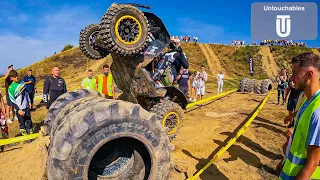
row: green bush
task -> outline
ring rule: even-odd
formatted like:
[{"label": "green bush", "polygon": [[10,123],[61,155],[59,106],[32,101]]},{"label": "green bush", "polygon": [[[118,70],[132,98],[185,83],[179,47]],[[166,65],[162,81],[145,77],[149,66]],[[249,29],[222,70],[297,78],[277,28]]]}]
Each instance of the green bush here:
[{"label": "green bush", "polygon": [[62,52],[72,49],[74,46],[70,44],[68,44],[62,49],[61,53]]}]

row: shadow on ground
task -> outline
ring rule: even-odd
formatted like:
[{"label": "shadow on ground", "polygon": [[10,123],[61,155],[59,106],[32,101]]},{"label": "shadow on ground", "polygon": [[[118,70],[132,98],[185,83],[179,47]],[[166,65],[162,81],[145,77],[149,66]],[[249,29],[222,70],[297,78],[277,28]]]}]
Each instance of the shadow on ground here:
[{"label": "shadow on ground", "polygon": [[[228,178],[221,172],[220,171],[215,164],[212,164],[212,165],[198,177],[203,180],[212,180],[212,177],[215,177],[215,179],[224,180],[228,180]],[[209,161],[208,160],[208,159],[212,159],[214,154],[207,159],[202,158],[198,158],[193,155],[188,151],[186,150],[182,150],[183,153],[192,158],[197,160],[198,162],[198,164],[196,166],[197,171],[204,167]],[[188,178],[187,176],[186,178]]]},{"label": "shadow on ground", "polygon": [[[231,157],[223,160],[227,162],[236,160],[239,158],[247,164],[263,170],[273,175],[276,175],[276,171],[272,168],[266,165],[263,165],[258,157],[252,153],[244,149],[240,146],[236,145],[233,145],[227,150],[231,156]],[[242,127],[251,117],[261,104],[262,100],[259,104],[248,116],[234,131],[233,133],[229,132],[223,133],[228,136],[223,142],[219,140],[212,140],[219,145],[209,156],[207,159],[194,157],[191,153],[186,150],[182,150],[183,153],[194,159],[198,160],[198,164],[196,166],[197,172],[203,168],[215,155],[221,149],[226,146],[229,140],[236,136],[236,134]],[[250,139],[242,138],[243,143],[251,149],[260,153],[266,153],[266,156],[272,159],[279,159],[283,156],[268,151],[263,148],[258,144],[251,141]],[[218,168],[213,164],[209,168],[204,171],[200,176],[201,179],[208,180],[214,177],[218,179],[228,179],[224,174],[220,172]]]}]

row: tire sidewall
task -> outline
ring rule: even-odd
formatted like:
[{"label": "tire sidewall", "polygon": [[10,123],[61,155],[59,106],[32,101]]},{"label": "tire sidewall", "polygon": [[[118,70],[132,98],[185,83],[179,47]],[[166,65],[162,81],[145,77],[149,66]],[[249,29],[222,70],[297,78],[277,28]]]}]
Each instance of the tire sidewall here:
[{"label": "tire sidewall", "polygon": [[99,35],[99,31],[100,31],[99,25],[90,25],[85,28],[85,45],[88,50],[90,50],[91,53],[96,56],[100,57],[101,55],[98,51],[91,46],[90,46],[89,42],[90,44],[90,37],[94,32],[98,32],[98,36]]}]

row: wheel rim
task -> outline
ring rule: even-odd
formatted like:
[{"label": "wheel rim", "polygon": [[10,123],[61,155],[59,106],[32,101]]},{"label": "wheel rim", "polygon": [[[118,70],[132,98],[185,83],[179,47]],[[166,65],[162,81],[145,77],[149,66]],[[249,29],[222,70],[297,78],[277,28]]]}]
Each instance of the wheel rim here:
[{"label": "wheel rim", "polygon": [[92,33],[89,37],[89,46],[93,49],[95,49],[95,39],[97,36],[99,32],[100,31],[96,31]]},{"label": "wheel rim", "polygon": [[166,134],[170,135],[173,134],[177,131],[180,124],[180,118],[178,114],[179,113],[174,112],[170,112],[166,114],[162,121],[162,126],[164,127],[168,127],[170,129],[168,133]]},{"label": "wheel rim", "polygon": [[134,44],[140,40],[142,33],[142,27],[140,23],[135,17],[128,15],[124,16],[123,16],[116,22],[115,29],[116,35],[119,41],[127,45],[131,45]]}]

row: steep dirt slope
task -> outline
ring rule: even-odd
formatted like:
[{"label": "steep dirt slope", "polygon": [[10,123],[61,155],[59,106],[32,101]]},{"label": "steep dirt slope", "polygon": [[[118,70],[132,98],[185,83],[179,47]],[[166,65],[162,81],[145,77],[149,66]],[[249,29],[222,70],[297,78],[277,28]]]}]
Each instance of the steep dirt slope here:
[{"label": "steep dirt slope", "polygon": [[222,69],[225,73],[225,69],[222,64],[222,60],[221,62],[220,59],[211,48],[209,44],[199,44],[199,46],[202,52],[205,56],[208,64],[213,75],[214,75],[218,74]]},{"label": "steep dirt slope", "polygon": [[313,48],[312,51],[314,53],[318,55],[320,55],[319,49],[317,49]]},{"label": "steep dirt slope", "polygon": [[262,56],[262,64],[263,68],[266,72],[267,74],[270,78],[273,77],[277,76],[279,68],[277,65],[275,60],[274,59],[269,47],[267,46],[262,46],[261,49],[260,53]]},{"label": "steep dirt slope", "polygon": [[291,71],[291,60],[292,58],[300,53],[307,52],[312,52],[312,49],[310,48],[302,47],[298,46],[290,47],[279,46],[275,46],[270,48],[272,54],[276,62],[279,69],[284,68],[288,68],[289,71]]}]

